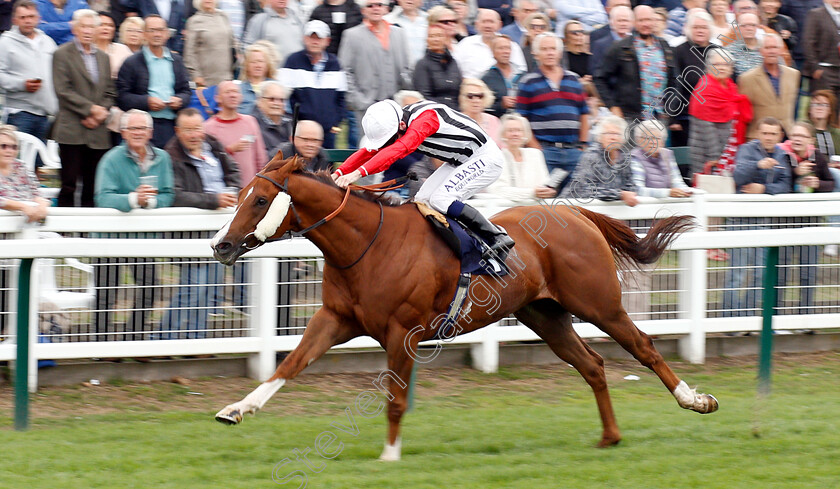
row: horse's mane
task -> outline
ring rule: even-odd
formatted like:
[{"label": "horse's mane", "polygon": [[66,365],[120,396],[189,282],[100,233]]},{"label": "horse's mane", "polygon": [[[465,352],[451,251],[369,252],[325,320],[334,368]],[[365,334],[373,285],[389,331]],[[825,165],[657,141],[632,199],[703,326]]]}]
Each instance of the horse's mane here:
[{"label": "horse's mane", "polygon": [[[386,193],[363,190],[355,190],[351,193],[365,200],[373,202],[380,202],[384,205],[394,207],[399,206],[406,202],[401,199]],[[325,170],[321,170],[314,172],[306,170],[297,170],[292,173],[310,178],[337,189],[344,190],[336,185],[329,171]]]}]

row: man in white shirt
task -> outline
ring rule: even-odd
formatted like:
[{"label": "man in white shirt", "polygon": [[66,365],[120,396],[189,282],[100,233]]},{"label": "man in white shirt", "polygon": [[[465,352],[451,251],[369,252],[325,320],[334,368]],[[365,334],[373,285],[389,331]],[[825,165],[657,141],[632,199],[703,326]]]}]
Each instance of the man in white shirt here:
[{"label": "man in white shirt", "polygon": [[[480,78],[496,63],[492,49],[492,42],[501,26],[501,18],[497,12],[487,9],[480,9],[475,24],[478,34],[464,38],[454,48],[453,55],[459,67],[464,78]],[[526,72],[527,67],[523,53],[520,46],[512,43],[511,64],[517,72]]]}]

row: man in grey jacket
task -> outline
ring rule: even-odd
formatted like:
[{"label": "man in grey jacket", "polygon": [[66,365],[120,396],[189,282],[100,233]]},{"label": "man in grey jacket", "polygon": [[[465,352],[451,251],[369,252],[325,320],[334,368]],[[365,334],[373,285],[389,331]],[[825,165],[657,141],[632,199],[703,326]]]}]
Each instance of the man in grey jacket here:
[{"label": "man in grey jacket", "polygon": [[347,74],[347,91],[348,105],[356,114],[357,122],[361,132],[361,120],[367,108],[375,102],[392,98],[395,93],[402,89],[410,88],[411,70],[405,33],[400,27],[390,24],[382,18],[388,11],[388,4],[382,0],[362,0],[365,4],[362,10],[363,23],[344,32],[338,56],[340,64]]},{"label": "man in grey jacket", "polygon": [[0,36],[0,88],[5,95],[6,101],[3,110],[3,119],[9,124],[16,126],[19,131],[35,136],[45,142],[49,127],[48,116],[57,113],[57,101],[52,82],[52,59],[56,46],[55,42],[40,30],[36,28],[40,19],[36,4],[30,0],[19,0],[14,4],[13,17],[14,27]]},{"label": "man in grey jacket", "polygon": [[279,56],[275,66],[282,67],[285,63],[286,58],[291,54],[303,49],[302,39],[304,23],[293,8],[287,8],[289,0],[268,0],[263,12],[252,17],[247,25],[244,37],[244,44],[248,46],[259,40],[266,40],[275,45]]}]

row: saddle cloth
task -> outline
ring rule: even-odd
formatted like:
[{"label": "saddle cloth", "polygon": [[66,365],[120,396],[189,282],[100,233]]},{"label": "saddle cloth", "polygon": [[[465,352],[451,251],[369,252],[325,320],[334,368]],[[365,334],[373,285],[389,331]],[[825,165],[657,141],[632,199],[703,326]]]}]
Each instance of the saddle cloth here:
[{"label": "saddle cloth", "polygon": [[421,202],[415,202],[417,209],[433,226],[444,241],[453,251],[461,261],[460,273],[467,274],[504,276],[508,274],[507,265],[494,258],[487,260],[482,259],[482,253],[485,246],[481,240],[455,220],[444,215]]}]

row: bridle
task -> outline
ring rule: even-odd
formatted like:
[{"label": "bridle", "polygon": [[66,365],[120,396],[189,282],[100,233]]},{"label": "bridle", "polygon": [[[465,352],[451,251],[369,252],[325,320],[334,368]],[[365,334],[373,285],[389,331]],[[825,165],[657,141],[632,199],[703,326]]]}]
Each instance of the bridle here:
[{"label": "bridle", "polygon": [[[364,190],[376,192],[385,192],[403,187],[411,176],[405,176],[372,185],[361,185],[351,184],[347,186],[344,197],[340,205],[332,212],[311,225],[299,231],[291,231],[293,235],[302,236],[329,222],[343,210],[347,203],[352,190]],[[384,209],[381,201],[377,200],[380,212],[379,224],[375,233],[371,240],[358,258],[348,265],[340,266],[324,261],[332,267],[341,270],[345,270],[354,266],[365,256],[380,234],[384,221]],[[262,173],[257,173],[256,176],[270,182],[281,191],[289,195],[288,186],[289,178],[288,174],[282,184],[276,180]],[[290,200],[289,206],[299,227],[303,227],[303,223],[295,207],[294,202]],[[267,243],[280,240],[281,238],[266,240]]]}]

